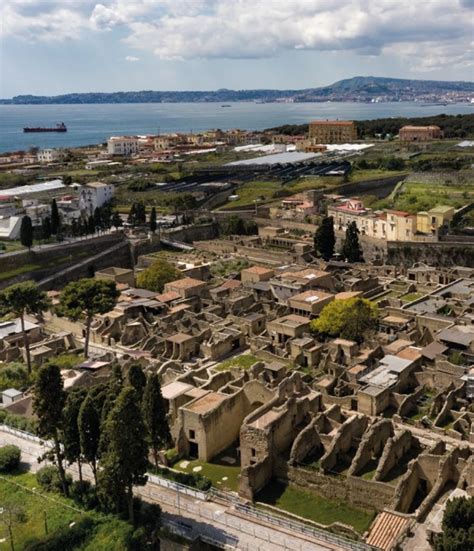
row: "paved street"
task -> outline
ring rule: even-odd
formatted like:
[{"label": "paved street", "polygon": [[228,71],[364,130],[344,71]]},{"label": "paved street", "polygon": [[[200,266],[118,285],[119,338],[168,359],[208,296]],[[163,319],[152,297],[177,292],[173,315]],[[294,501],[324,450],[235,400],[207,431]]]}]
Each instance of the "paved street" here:
[{"label": "paved street", "polygon": [[[226,503],[200,499],[149,481],[145,486],[136,489],[136,493],[145,499],[157,503],[162,507],[164,523],[176,531],[186,534],[203,534],[211,540],[218,542],[229,549],[273,551],[284,549],[293,550],[316,551],[352,549],[352,545],[320,541],[311,536],[290,530],[285,527],[271,526],[261,520],[235,510],[235,507]],[[35,471],[41,466],[36,459],[47,450],[36,438],[13,434],[0,427],[0,445],[13,444],[22,449],[22,461]],[[67,469],[74,476],[78,475],[74,468]],[[83,475],[91,476],[86,467]]]}]

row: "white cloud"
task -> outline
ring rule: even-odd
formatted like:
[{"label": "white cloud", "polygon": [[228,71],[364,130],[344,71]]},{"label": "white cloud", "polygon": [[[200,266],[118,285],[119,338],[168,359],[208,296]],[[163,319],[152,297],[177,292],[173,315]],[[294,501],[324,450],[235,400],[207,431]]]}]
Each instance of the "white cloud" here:
[{"label": "white cloud", "polygon": [[131,62],[136,62],[140,60],[140,58],[135,56],[131,56],[129,55],[125,57],[125,60]]},{"label": "white cloud", "polygon": [[472,9],[474,0],[427,0],[418,2],[411,0],[264,0],[104,0],[100,3],[83,0],[67,0],[44,3],[39,0],[23,2],[5,0],[2,12],[6,32],[12,35],[38,40],[63,40],[67,38],[78,39],[88,32],[104,32],[119,27],[127,44],[137,49],[150,51],[162,59],[227,58],[263,58],[274,57],[291,50],[348,51],[371,56],[388,53],[404,60],[410,68],[428,70],[444,67],[468,67],[472,65]]}]

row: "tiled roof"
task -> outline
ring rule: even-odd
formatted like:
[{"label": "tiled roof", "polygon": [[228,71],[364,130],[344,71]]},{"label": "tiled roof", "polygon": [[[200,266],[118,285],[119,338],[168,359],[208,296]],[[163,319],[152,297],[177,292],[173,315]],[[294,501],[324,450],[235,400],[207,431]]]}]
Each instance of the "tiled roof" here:
[{"label": "tiled roof", "polygon": [[371,528],[366,543],[384,551],[388,551],[392,549],[400,536],[407,530],[410,522],[410,518],[398,514],[386,511],[383,511],[378,515]]}]

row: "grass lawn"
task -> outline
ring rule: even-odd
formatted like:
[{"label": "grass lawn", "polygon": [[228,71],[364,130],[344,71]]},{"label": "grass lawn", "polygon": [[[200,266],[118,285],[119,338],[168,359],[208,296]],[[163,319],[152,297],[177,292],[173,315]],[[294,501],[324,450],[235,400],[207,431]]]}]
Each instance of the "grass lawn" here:
[{"label": "grass lawn", "polygon": [[239,195],[239,200],[231,201],[221,208],[226,209],[243,206],[254,206],[254,201],[258,199],[262,201],[271,199],[276,191],[282,188],[281,184],[277,182],[254,181],[250,181],[237,188],[235,194]]},{"label": "grass lawn", "polygon": [[[46,521],[48,534],[53,534],[56,530],[69,527],[72,522],[76,522],[85,517],[90,517],[94,522],[94,527],[88,535],[87,539],[68,551],[104,551],[111,549],[122,551],[126,551],[125,536],[130,533],[131,528],[127,523],[93,511],[89,512],[81,511],[72,501],[54,493],[46,493],[41,491],[34,475],[29,473],[12,474],[0,477],[0,505],[5,508],[11,507],[20,508],[27,514],[26,522],[14,525],[13,530],[15,549],[22,550],[28,540],[45,537],[46,531],[45,521]],[[0,550],[10,549],[10,543],[6,529],[3,524],[0,524]],[[37,491],[33,492],[34,487]]]},{"label": "grass lawn", "polygon": [[353,507],[343,502],[328,499],[298,488],[291,486],[286,486],[280,482],[272,480],[256,497],[257,501],[278,507],[288,512],[324,525],[329,525],[337,521],[351,526],[360,533],[365,532],[369,527],[375,515],[374,511],[367,511]]},{"label": "grass lawn", "polygon": [[17,251],[25,249],[24,248],[20,241],[0,240],[0,257],[2,253],[7,253]]},{"label": "grass lawn", "polygon": [[411,302],[420,298],[425,295],[423,293],[411,292],[413,293],[408,293],[404,295],[401,296],[400,299],[405,302]]},{"label": "grass lawn", "polygon": [[228,359],[214,367],[215,370],[220,371],[225,371],[230,369],[236,367],[243,369],[248,369],[255,363],[260,360],[257,357],[250,354],[245,354]]},{"label": "grass lawn", "polygon": [[[235,450],[231,448],[222,452],[218,455],[209,463],[197,459],[187,460],[181,460],[176,463],[173,468],[184,473],[192,473],[195,467],[202,467],[198,473],[205,476],[211,480],[213,486],[221,490],[228,490],[237,491],[239,484],[238,477],[240,473],[240,463],[236,457]],[[226,457],[233,457],[237,461],[233,464],[225,463],[222,459]],[[182,466],[185,462],[189,462],[186,466]],[[227,481],[222,479],[227,477]]]}]

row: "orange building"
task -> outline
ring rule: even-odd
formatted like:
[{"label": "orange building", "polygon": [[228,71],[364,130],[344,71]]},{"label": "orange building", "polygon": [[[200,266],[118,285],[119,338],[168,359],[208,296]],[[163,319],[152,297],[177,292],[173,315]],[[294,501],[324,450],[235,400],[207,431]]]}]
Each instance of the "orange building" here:
[{"label": "orange building", "polygon": [[357,138],[357,130],[354,121],[327,121],[311,121],[309,124],[309,139],[314,144],[322,144],[345,143],[355,141]]},{"label": "orange building", "polygon": [[443,133],[439,126],[414,126],[408,125],[401,128],[399,132],[399,137],[400,141],[409,142],[420,142],[427,141],[435,139],[439,139],[443,137]]}]

